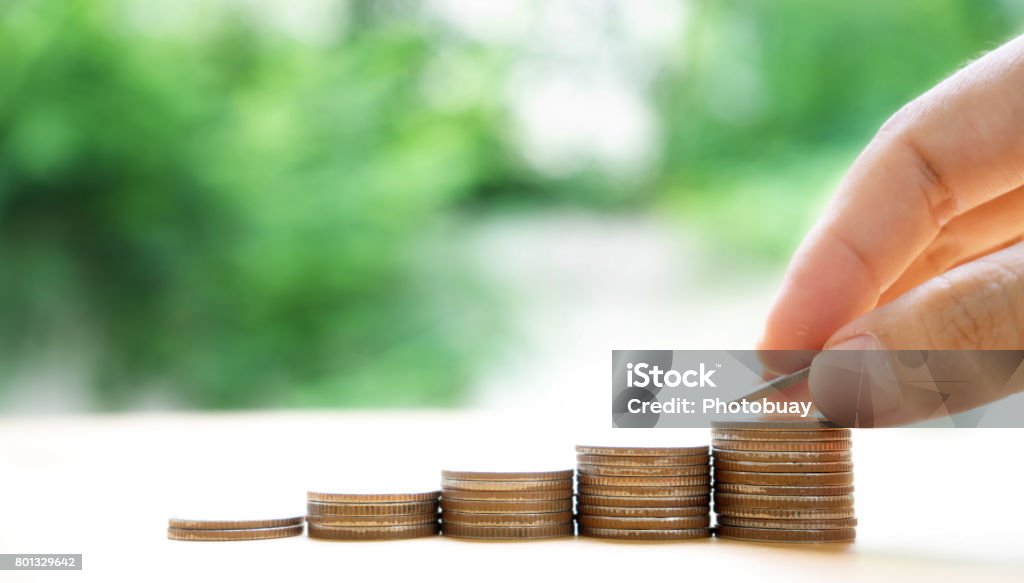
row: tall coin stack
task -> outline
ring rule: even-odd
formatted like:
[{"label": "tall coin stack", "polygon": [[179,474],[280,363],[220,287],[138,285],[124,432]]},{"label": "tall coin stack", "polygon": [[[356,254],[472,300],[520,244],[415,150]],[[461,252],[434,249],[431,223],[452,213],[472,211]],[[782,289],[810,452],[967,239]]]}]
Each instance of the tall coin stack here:
[{"label": "tall coin stack", "polygon": [[572,509],[573,481],[573,470],[542,472],[475,472],[442,470],[442,531],[444,536],[469,539],[510,540],[524,540],[554,538],[575,535]]},{"label": "tall coin stack", "polygon": [[710,520],[711,469],[708,447],[639,448],[619,447],[576,446],[578,466],[578,519],[580,535],[598,538],[628,540],[683,540],[711,537]]},{"label": "tall coin stack", "polygon": [[310,538],[353,541],[358,540],[390,540],[416,538],[438,535],[439,529],[439,491],[401,494],[354,494],[307,492],[307,510],[308,534]]},{"label": "tall coin stack", "polygon": [[716,536],[723,538],[768,542],[809,543],[849,542],[855,540],[857,522],[854,511],[851,442],[850,430],[804,421],[724,422],[712,424],[715,487]]}]

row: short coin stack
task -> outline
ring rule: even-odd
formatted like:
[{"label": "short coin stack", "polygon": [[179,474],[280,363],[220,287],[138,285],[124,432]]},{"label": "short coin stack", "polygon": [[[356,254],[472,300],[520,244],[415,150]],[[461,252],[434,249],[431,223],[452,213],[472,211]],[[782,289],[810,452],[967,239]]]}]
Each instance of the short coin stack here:
[{"label": "short coin stack", "polygon": [[767,421],[763,422],[725,422],[712,424],[715,488],[716,536],[724,538],[770,542],[806,543],[852,542],[855,538],[857,523],[854,512],[850,430],[807,421]]},{"label": "short coin stack", "polygon": [[442,470],[442,531],[445,536],[469,539],[510,540],[524,540],[554,538],[574,535],[572,505],[573,487],[573,470],[541,472],[475,472]]},{"label": "short coin stack", "polygon": [[307,503],[309,534],[311,538],[353,541],[360,540],[391,540],[417,538],[437,535],[439,531],[438,511],[440,491],[399,494],[352,494],[308,492]]},{"label": "short coin stack", "polygon": [[203,541],[231,541],[282,538],[301,535],[303,531],[303,516],[274,519],[240,520],[199,520],[171,518],[169,521],[168,538],[174,540]]},{"label": "short coin stack", "polygon": [[707,446],[658,448],[576,446],[578,466],[578,518],[580,535],[597,538],[628,540],[684,540],[710,537],[710,458]]}]

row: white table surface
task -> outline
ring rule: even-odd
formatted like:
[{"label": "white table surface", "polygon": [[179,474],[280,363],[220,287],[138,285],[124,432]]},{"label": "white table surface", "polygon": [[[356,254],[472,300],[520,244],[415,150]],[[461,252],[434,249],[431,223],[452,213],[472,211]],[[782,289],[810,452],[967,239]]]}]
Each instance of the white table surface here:
[{"label": "white table surface", "polygon": [[236,414],[144,414],[0,419],[0,553],[84,553],[82,572],[0,572],[0,581],[154,581],[211,580],[215,578],[303,581],[430,580],[549,580],[548,574],[577,579],[637,581],[658,576],[686,582],[698,577],[720,581],[1024,581],[1024,430],[857,430],[854,439],[858,541],[851,545],[775,545],[716,540],[675,543],[612,543],[578,538],[526,543],[475,543],[439,537],[406,541],[349,543],[316,541],[304,537],[265,541],[195,543],[166,540],[168,516],[206,518],[303,514],[307,489],[395,491],[438,488],[440,469],[536,470],[574,467],[574,443],[689,445],[709,443],[707,430],[595,430],[527,412],[364,412],[268,412]]}]

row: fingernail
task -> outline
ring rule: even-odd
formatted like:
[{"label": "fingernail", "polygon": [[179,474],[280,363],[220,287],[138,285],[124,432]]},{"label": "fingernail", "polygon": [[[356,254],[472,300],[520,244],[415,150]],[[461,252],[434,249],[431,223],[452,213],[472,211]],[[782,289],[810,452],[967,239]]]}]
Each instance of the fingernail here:
[{"label": "fingernail", "polygon": [[888,361],[888,354],[875,337],[869,334],[861,334],[831,346],[817,357],[812,365],[809,386],[812,398],[820,411],[833,421],[849,426],[874,426],[883,417],[899,409],[902,404],[902,395]]},{"label": "fingernail", "polygon": [[872,351],[882,350],[881,345],[875,337],[869,334],[860,334],[847,339],[837,344],[828,347],[829,350],[849,350]]}]

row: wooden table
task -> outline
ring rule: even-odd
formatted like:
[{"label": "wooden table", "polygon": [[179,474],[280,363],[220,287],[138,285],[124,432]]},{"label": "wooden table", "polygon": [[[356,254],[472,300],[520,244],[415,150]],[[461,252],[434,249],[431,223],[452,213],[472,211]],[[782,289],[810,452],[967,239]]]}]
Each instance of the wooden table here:
[{"label": "wooden table", "polygon": [[[233,414],[146,414],[0,419],[0,552],[83,553],[83,572],[1,572],[0,581],[206,581],[222,575],[233,580],[278,577],[288,581],[444,580],[543,581],[551,574],[577,581],[697,580],[796,581],[1024,581],[1024,430],[860,430],[854,435],[858,532],[856,544],[832,546],[784,546],[713,540],[665,544],[604,542],[579,538],[527,543],[475,543],[440,537],[407,541],[356,543],[314,541],[305,537],[266,541],[219,543],[176,542],[164,538],[168,516],[302,515],[307,489],[437,489],[440,469],[543,469],[574,466],[573,444],[588,439],[576,424],[521,412],[505,415],[483,412],[366,412],[325,413],[281,412]],[[708,443],[706,430],[609,430],[599,438],[611,444],[635,443],[640,437],[663,445]]]}]

